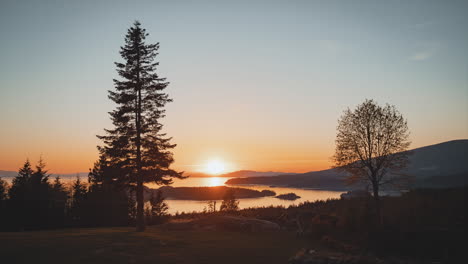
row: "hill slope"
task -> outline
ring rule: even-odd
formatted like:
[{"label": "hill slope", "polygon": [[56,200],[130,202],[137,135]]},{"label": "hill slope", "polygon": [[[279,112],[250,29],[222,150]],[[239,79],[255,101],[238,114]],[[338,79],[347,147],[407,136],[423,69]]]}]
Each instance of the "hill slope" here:
[{"label": "hill slope", "polygon": [[[409,165],[405,172],[415,177],[415,187],[454,187],[468,184],[468,140],[456,140],[423,147],[411,150],[410,161]],[[351,188],[343,183],[343,178],[347,175],[335,169],[329,169],[321,171],[304,173],[304,174],[263,177],[239,178],[229,180],[226,184],[251,184],[266,185],[285,186],[301,188],[314,188],[340,190],[346,190]]]}]

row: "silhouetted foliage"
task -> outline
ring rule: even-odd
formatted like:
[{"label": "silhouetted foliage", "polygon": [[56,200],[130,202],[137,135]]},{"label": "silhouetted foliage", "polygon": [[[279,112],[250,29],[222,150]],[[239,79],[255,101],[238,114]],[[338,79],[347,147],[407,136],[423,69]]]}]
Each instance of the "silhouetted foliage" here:
[{"label": "silhouetted foliage", "polygon": [[79,176],[77,176],[76,180],[72,183],[71,190],[71,200],[69,204],[70,206],[69,214],[71,222],[74,225],[80,225],[82,222],[82,216],[84,213],[85,208],[84,207],[84,203],[88,192],[86,184],[82,182],[81,181]]},{"label": "silhouetted foliage", "polygon": [[237,211],[239,208],[239,202],[240,201],[236,200],[235,193],[233,189],[227,189],[227,190],[223,198],[223,199],[222,203],[220,207],[220,211]]},{"label": "silhouetted foliage", "polygon": [[23,199],[26,192],[27,185],[29,184],[31,177],[34,172],[29,161],[27,159],[22,168],[19,169],[18,174],[14,179],[13,179],[11,188],[9,190],[9,194],[10,200],[15,200],[19,203]]},{"label": "silhouetted foliage", "polygon": [[396,185],[400,187],[408,183],[409,176],[401,173],[401,170],[407,166],[408,160],[408,154],[407,150],[410,144],[407,122],[394,106],[387,105],[383,107],[379,106],[372,100],[366,100],[354,110],[347,109],[339,121],[336,142],[336,148],[334,158],[336,167],[349,173],[350,175],[347,179],[348,183],[354,184],[359,182],[371,187],[375,202],[378,222],[382,222],[379,194],[381,187],[385,185]]},{"label": "silhouetted foliage", "polygon": [[217,202],[215,200],[211,200],[207,202],[207,208],[204,209],[206,209],[205,212],[212,212],[210,213],[216,212],[216,206]]},{"label": "silhouetted foliage", "polygon": [[[8,214],[7,207],[8,189],[8,185],[0,176],[0,215],[3,217],[0,217],[0,225],[3,226],[10,224],[7,222],[6,215]],[[1,231],[1,227],[0,229]]]},{"label": "silhouetted foliage", "polygon": [[68,191],[60,180],[60,177],[57,176],[51,186],[50,191],[50,206],[49,204],[50,211],[48,223],[51,227],[63,226],[65,224],[65,220],[67,208],[67,202],[69,197],[69,193]]},{"label": "silhouetted foliage", "polygon": [[151,225],[163,223],[168,217],[168,208],[169,210],[167,203],[166,203],[161,190],[157,190],[155,195],[153,191],[152,193],[148,203],[148,207],[146,209],[146,213],[147,223]]},{"label": "silhouetted foliage", "polygon": [[115,91],[109,91],[109,98],[117,104],[117,109],[110,113],[114,128],[105,130],[107,135],[97,137],[104,141],[104,146],[99,147],[101,156],[111,163],[113,167],[120,171],[114,175],[120,180],[131,185],[136,185],[137,213],[137,230],[141,231],[145,229],[144,218],[144,207],[143,186],[144,182],[154,182],[158,184],[171,184],[171,177],[181,178],[182,174],[169,168],[174,160],[170,150],[177,145],[170,143],[170,139],[162,131],[161,119],[165,116],[164,106],[172,100],[163,91],[169,84],[155,72],[159,63],[155,61],[159,47],[159,43],[146,45],[145,40],[148,35],[137,21],[128,31],[125,38],[125,45],[121,47],[120,53],[125,63],[115,63],[121,80],[114,80]]},{"label": "silhouetted foliage", "polygon": [[[94,165],[93,169],[89,172],[89,187],[88,191],[77,204],[80,218],[80,224],[86,226],[118,226],[127,225],[133,222],[132,210],[135,206],[134,202],[128,194],[129,189],[120,181],[116,180],[115,173],[119,171],[112,166],[106,159],[101,157]],[[74,194],[82,195],[82,187],[78,187],[80,183],[76,181],[74,185],[79,192]]]},{"label": "silhouetted foliage", "polygon": [[0,177],[0,202],[2,202],[6,200],[8,196],[7,197],[8,191],[8,186],[6,182]]},{"label": "silhouetted foliage", "polygon": [[45,168],[45,164],[41,157],[35,170],[33,170],[29,161],[27,160],[19,171],[17,176],[13,180],[9,193],[8,207],[9,217],[12,229],[20,230],[25,229],[39,229],[64,226],[65,222],[65,213],[68,194],[61,182],[59,178],[56,178],[53,184],[49,184],[49,176]]}]

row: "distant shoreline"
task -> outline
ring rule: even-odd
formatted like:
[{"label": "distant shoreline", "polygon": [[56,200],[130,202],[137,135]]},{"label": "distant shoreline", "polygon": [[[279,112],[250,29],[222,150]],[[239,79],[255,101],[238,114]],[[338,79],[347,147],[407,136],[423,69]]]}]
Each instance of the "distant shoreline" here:
[{"label": "distant shoreline", "polygon": [[287,188],[305,190],[327,191],[335,191],[339,192],[348,191],[351,189],[341,188],[329,188],[309,187],[304,187],[292,185],[288,185],[264,184],[232,184],[224,183],[229,187],[233,186],[240,187],[245,186],[252,187],[259,186],[257,187],[274,188]]}]

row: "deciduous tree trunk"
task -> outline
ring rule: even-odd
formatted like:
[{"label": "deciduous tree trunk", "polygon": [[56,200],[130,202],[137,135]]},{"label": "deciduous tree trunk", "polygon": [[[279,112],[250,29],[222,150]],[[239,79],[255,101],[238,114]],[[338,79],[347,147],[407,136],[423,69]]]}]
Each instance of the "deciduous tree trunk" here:
[{"label": "deciduous tree trunk", "polygon": [[381,203],[379,193],[379,186],[377,183],[373,183],[373,195],[375,203],[376,215],[376,221],[379,227],[380,226],[381,226],[383,221],[382,220],[381,207]]}]

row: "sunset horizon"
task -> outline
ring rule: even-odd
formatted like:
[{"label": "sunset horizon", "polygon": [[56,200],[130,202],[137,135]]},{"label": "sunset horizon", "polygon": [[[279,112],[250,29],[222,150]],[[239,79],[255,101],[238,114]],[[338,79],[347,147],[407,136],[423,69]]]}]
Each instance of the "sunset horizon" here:
[{"label": "sunset horizon", "polygon": [[[158,72],[169,82],[167,92],[175,101],[167,105],[163,131],[172,138],[177,147],[173,150],[175,162],[172,166],[179,171],[201,171],[209,160],[218,159],[225,161],[225,171],[247,170],[301,172],[322,170],[331,167],[337,121],[347,108],[353,108],[365,99],[373,99],[380,104],[394,105],[406,116],[411,133],[411,149],[456,139],[468,138],[468,85],[465,77],[468,59],[465,48],[468,41],[466,34],[456,34],[466,19],[453,5],[425,5],[425,16],[418,12],[417,5],[403,5],[401,13],[395,13],[395,17],[382,15],[376,22],[373,14],[385,13],[391,4],[356,6],[299,2],[293,5],[281,3],[265,5],[260,2],[250,5],[246,3],[211,5],[207,9],[192,4],[179,7],[172,3],[153,3],[143,9],[138,5],[126,10],[124,2],[115,2],[103,17],[106,4],[61,5],[33,3],[23,5],[7,4],[2,9],[1,30],[11,37],[4,40],[5,49],[0,52],[3,61],[0,76],[1,91],[0,110],[6,114],[1,116],[0,170],[17,170],[28,157],[34,163],[42,156],[53,173],[87,172],[98,158],[99,136],[111,125],[108,114],[115,106],[107,97],[107,91],[114,89],[112,80],[117,77],[113,62],[121,62],[118,51],[127,27],[138,19],[149,32],[148,41],[160,43]],[[174,15],[151,16],[151,8]],[[14,31],[5,26],[14,20],[17,27]],[[15,60],[19,54],[29,54],[28,59]],[[18,21],[12,14],[21,14]],[[43,32],[41,38],[37,38],[37,32]],[[260,12],[266,6],[269,12]]]},{"label": "sunset horizon", "polygon": [[425,264],[466,262],[468,169],[468,0],[418,0],[406,1],[362,0],[236,0],[165,1],[161,0],[0,0],[0,256],[4,263],[61,263],[300,264]]},{"label": "sunset horizon", "polygon": [[[220,175],[240,171],[274,172],[289,173],[305,173],[326,170],[334,167],[331,159],[332,153],[324,166],[312,166],[304,165],[304,169],[298,169],[297,166],[287,169],[287,167],[240,167],[229,161],[215,157],[211,159],[208,159],[204,162],[199,164],[187,165],[183,166],[186,168],[191,167],[191,170],[179,168],[176,163],[173,167],[179,170],[184,171],[184,173],[193,177],[204,176],[202,177],[209,176],[216,177]],[[52,164],[51,166],[48,157],[41,154],[37,159],[32,159],[27,157],[22,160],[17,162],[17,166],[10,168],[0,168],[0,171],[17,171],[27,160],[34,165],[42,158],[47,166],[49,173],[56,175],[66,174],[69,175],[87,173],[93,167],[91,163],[87,169],[79,170],[57,170]],[[455,138],[440,142],[435,142],[419,146],[411,146],[410,149],[415,149],[440,144],[446,142],[464,140],[468,140],[468,138]],[[213,165],[213,162],[218,163],[221,163]],[[218,168],[220,165],[222,169]],[[98,158],[96,157],[93,162]],[[59,162],[55,164],[61,164]],[[211,168],[209,167],[211,162]]]}]

